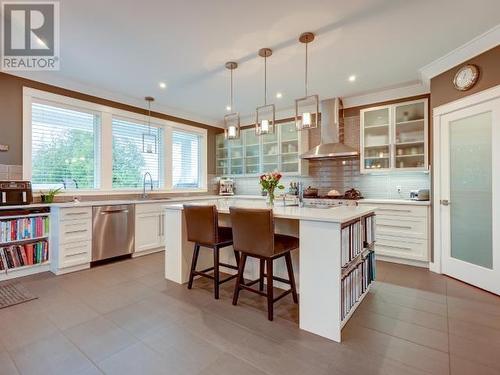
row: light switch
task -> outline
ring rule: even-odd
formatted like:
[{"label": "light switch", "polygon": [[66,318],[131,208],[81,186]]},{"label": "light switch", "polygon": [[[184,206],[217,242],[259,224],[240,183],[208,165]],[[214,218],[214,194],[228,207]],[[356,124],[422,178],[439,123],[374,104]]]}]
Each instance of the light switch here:
[{"label": "light switch", "polygon": [[0,151],[4,151],[5,152],[9,150],[9,145],[4,144],[0,144]]}]

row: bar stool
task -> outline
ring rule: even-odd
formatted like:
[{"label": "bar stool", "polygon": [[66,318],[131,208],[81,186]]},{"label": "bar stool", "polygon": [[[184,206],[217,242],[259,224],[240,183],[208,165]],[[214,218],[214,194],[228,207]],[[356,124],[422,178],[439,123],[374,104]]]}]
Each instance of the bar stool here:
[{"label": "bar stool", "polygon": [[[299,247],[299,241],[296,237],[274,233],[274,217],[271,209],[249,209],[230,207],[233,237],[233,246],[235,250],[241,252],[238,273],[233,299],[233,305],[237,304],[241,288],[267,297],[268,319],[273,321],[273,304],[291,292],[294,303],[298,303],[296,288],[291,259],[291,251]],[[247,257],[259,258],[260,264],[260,275],[258,279],[245,283],[243,276]],[[273,275],[273,260],[284,257],[288,273],[288,280]],[[290,285],[290,289],[274,298],[273,279]],[[263,292],[264,286],[264,277],[267,281],[267,292]],[[258,282],[259,289],[250,288]],[[264,263],[267,267],[264,274]]]},{"label": "bar stool", "polygon": [[[234,251],[237,266],[219,262],[220,249],[229,246],[233,245],[232,233],[231,228],[218,226],[218,213],[215,205],[184,205],[184,213],[186,221],[187,237],[189,242],[195,242],[188,285],[188,289],[192,288],[193,281],[195,276],[202,276],[214,280],[214,293],[215,299],[219,299],[219,285],[237,277],[237,275],[233,275],[220,281],[219,266],[237,270],[240,259],[238,251]],[[214,266],[200,271],[196,270],[200,247],[210,248],[213,250]],[[213,270],[213,275],[208,273]]]}]

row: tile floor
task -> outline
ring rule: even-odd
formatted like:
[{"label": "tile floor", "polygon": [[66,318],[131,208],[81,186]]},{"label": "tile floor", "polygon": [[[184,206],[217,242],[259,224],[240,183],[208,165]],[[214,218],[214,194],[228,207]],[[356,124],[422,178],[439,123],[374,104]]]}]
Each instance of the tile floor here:
[{"label": "tile floor", "polygon": [[219,302],[212,299],[211,285],[203,280],[197,281],[193,291],[163,279],[163,254],[156,254],[57,277],[48,273],[25,278],[20,281],[39,296],[37,300],[0,310],[0,374],[287,374],[472,374],[477,375],[500,374],[500,298],[453,280],[418,268],[379,262],[377,283],[343,331],[343,344],[338,344],[297,329],[298,310],[288,297],[277,305],[276,320],[269,323],[266,318],[264,299],[242,292],[238,308],[231,305],[232,283],[224,285]]}]

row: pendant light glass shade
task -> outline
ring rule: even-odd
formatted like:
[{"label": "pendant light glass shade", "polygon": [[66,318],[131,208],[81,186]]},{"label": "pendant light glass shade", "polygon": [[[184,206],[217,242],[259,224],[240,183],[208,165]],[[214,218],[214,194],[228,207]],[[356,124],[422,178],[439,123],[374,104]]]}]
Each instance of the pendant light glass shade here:
[{"label": "pendant light glass shade", "polygon": [[[224,129],[225,139],[231,140],[240,138],[240,116],[238,112],[233,112],[224,116]],[[232,111],[234,110],[233,101],[233,72],[239,65],[235,62],[226,62],[225,66],[230,72],[230,110]]]},{"label": "pendant light glass shade", "polygon": [[148,104],[148,132],[142,134],[142,153],[157,154],[157,139],[156,135],[151,133],[151,104],[155,99],[149,96],[144,98]]},{"label": "pendant light glass shade", "polygon": [[319,112],[319,95],[308,95],[308,43],[312,42],[315,37],[313,33],[307,32],[300,35],[299,40],[300,42],[305,44],[306,48],[305,59],[305,93],[304,97],[295,100],[295,122],[297,130],[305,130],[319,127],[318,126],[320,121]]},{"label": "pendant light glass shade", "polygon": [[259,56],[264,57],[264,105],[256,108],[256,114],[255,131],[257,135],[273,134],[275,131],[275,104],[267,104],[267,57],[272,56],[272,50],[268,48],[263,48],[259,50]]}]

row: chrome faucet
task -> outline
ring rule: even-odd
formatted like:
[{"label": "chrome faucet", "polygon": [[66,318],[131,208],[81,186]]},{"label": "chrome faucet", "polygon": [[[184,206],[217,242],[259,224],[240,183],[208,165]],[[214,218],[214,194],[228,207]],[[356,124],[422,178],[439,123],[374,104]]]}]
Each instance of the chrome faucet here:
[{"label": "chrome faucet", "polygon": [[150,191],[153,191],[153,184],[152,177],[150,173],[151,172],[145,172],[143,178],[143,192],[142,197],[143,199],[147,199],[148,198],[148,194],[146,192],[146,176],[149,176],[150,184]]},{"label": "chrome faucet", "polygon": [[298,191],[298,203],[299,207],[303,207],[304,206],[304,202],[303,200],[304,196],[304,192],[303,183],[304,182],[300,181],[297,183]]}]

